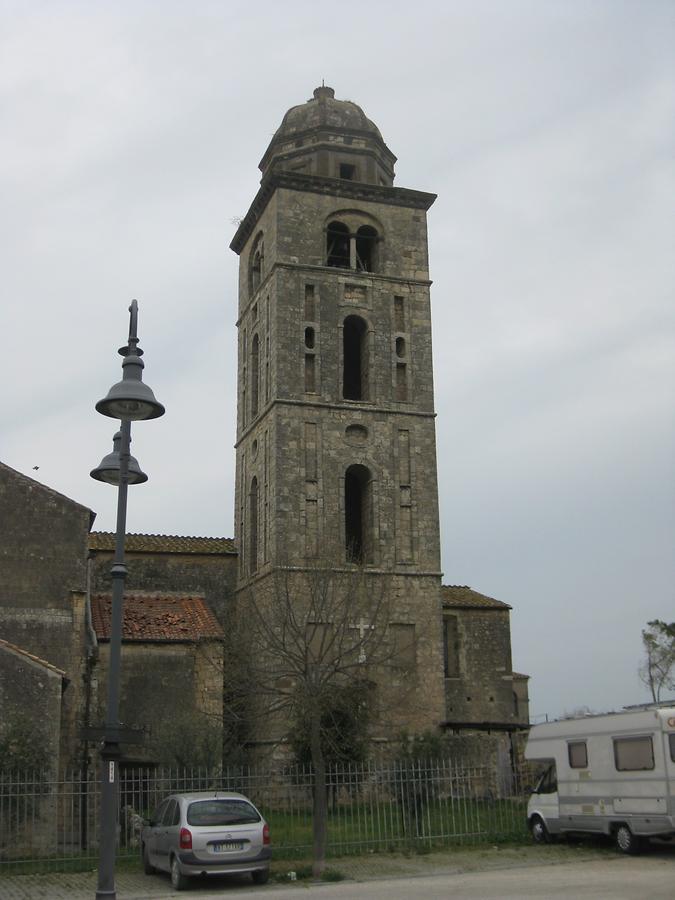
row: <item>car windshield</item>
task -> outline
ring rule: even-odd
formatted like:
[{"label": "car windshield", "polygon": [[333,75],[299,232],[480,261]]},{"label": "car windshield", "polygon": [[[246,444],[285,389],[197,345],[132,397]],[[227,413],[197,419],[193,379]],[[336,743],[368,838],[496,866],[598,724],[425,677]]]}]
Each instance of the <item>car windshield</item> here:
[{"label": "car windshield", "polygon": [[189,805],[187,813],[187,824],[195,826],[224,826],[256,823],[261,821],[261,817],[252,805],[244,800],[230,799],[210,799],[206,800],[193,802]]}]

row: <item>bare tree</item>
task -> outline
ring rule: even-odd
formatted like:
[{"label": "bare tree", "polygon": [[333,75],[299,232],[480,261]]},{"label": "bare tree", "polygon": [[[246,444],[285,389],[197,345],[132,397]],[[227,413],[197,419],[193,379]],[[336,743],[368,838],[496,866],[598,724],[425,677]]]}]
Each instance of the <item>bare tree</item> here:
[{"label": "bare tree", "polygon": [[234,661],[237,670],[245,675],[249,689],[257,703],[257,716],[264,715],[267,730],[273,722],[279,735],[288,736],[300,722],[307,737],[313,772],[313,874],[319,877],[325,866],[327,831],[327,744],[336,737],[326,714],[337,698],[354,697],[355,715],[366,715],[367,698],[383,668],[396,662],[405,649],[393,636],[389,624],[390,593],[388,580],[379,575],[369,575],[362,567],[348,566],[340,570],[319,564],[308,568],[280,568],[239,598],[238,620],[246,639],[237,637],[239,648],[246,647],[245,657]]},{"label": "bare tree", "polygon": [[645,653],[645,658],[638,671],[640,679],[649,689],[655,703],[660,702],[662,690],[675,688],[675,622],[667,623],[660,620],[653,620],[648,623],[648,627],[642,631],[642,637]]}]

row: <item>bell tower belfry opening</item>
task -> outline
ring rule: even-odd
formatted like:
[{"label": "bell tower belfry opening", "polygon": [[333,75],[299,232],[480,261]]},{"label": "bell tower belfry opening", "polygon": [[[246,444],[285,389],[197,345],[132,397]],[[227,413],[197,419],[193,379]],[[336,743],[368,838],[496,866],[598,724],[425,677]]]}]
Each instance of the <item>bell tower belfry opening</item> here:
[{"label": "bell tower belfry opening", "polygon": [[[405,726],[412,732],[434,727],[444,719],[440,551],[426,214],[436,195],[394,186],[394,157],[376,126],[354,102],[337,100],[331,87],[318,87],[310,100],[288,110],[261,160],[262,184],[230,245],[240,258],[238,326],[238,399],[235,530],[239,554],[238,592],[256,590],[280,568],[300,569],[321,563],[339,570],[362,566],[373,579],[382,579],[391,595],[390,622],[413,639],[407,651],[408,700],[403,708],[383,714],[382,736]],[[386,709],[387,685],[378,685],[378,707]]]}]

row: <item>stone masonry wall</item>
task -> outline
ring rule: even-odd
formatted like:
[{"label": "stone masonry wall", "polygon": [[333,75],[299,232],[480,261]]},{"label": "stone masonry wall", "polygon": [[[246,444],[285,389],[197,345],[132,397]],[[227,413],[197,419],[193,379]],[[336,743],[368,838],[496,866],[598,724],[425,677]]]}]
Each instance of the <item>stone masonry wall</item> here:
[{"label": "stone masonry wall", "polygon": [[445,678],[446,712],[448,722],[485,722],[516,723],[511,656],[509,610],[445,609],[444,616],[457,615],[459,634],[459,676]]},{"label": "stone masonry wall", "polygon": [[83,678],[89,643],[85,621],[87,539],[93,515],[90,510],[0,463],[0,636],[10,642],[64,671],[69,682],[63,697],[61,731],[61,763],[65,766],[74,764],[77,758],[78,730],[81,724],[85,692]]},{"label": "stone masonry wall", "polygon": [[[191,724],[193,731],[203,725],[202,716],[206,716],[213,727],[222,729],[222,645],[219,641],[191,642],[139,642],[125,641],[122,646],[120,685],[120,719],[126,726],[148,729],[143,744],[125,746],[126,757],[155,761],[166,758],[167,744],[174,740],[182,741]],[[109,658],[109,644],[103,641],[100,645],[100,653],[96,672],[99,685],[107,685]],[[99,688],[98,699],[97,721],[103,721],[105,710],[105,691]]]},{"label": "stone masonry wall", "polygon": [[[172,553],[149,553],[131,552],[126,554],[127,575],[126,590],[130,593],[137,591],[142,592],[166,593],[203,596],[221,624],[226,625],[229,604],[234,592],[236,580],[236,555]],[[92,593],[109,593],[112,589],[112,579],[110,574],[113,558],[112,552],[102,551],[91,551],[90,556]]]}]

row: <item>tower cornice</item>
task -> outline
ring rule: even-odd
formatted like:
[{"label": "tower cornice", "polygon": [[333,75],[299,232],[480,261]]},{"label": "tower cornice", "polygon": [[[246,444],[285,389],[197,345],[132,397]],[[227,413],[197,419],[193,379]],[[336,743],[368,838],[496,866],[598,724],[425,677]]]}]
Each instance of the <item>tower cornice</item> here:
[{"label": "tower cornice", "polygon": [[375,402],[371,403],[339,400],[331,401],[288,398],[275,398],[268,403],[257,418],[242,429],[233,447],[237,449],[251,432],[255,431],[263,420],[277,407],[290,407],[320,410],[330,410],[344,413],[374,415],[389,417],[435,420],[437,413],[433,410],[419,410],[382,405]]},{"label": "tower cornice", "polygon": [[381,185],[370,184],[323,176],[274,172],[262,179],[260,188],[249,209],[239,226],[230,244],[230,248],[239,255],[243,249],[248,239],[254,231],[257,223],[275,191],[280,188],[307,193],[314,193],[366,202],[372,202],[416,209],[428,210],[437,198],[436,194],[404,188]]}]

